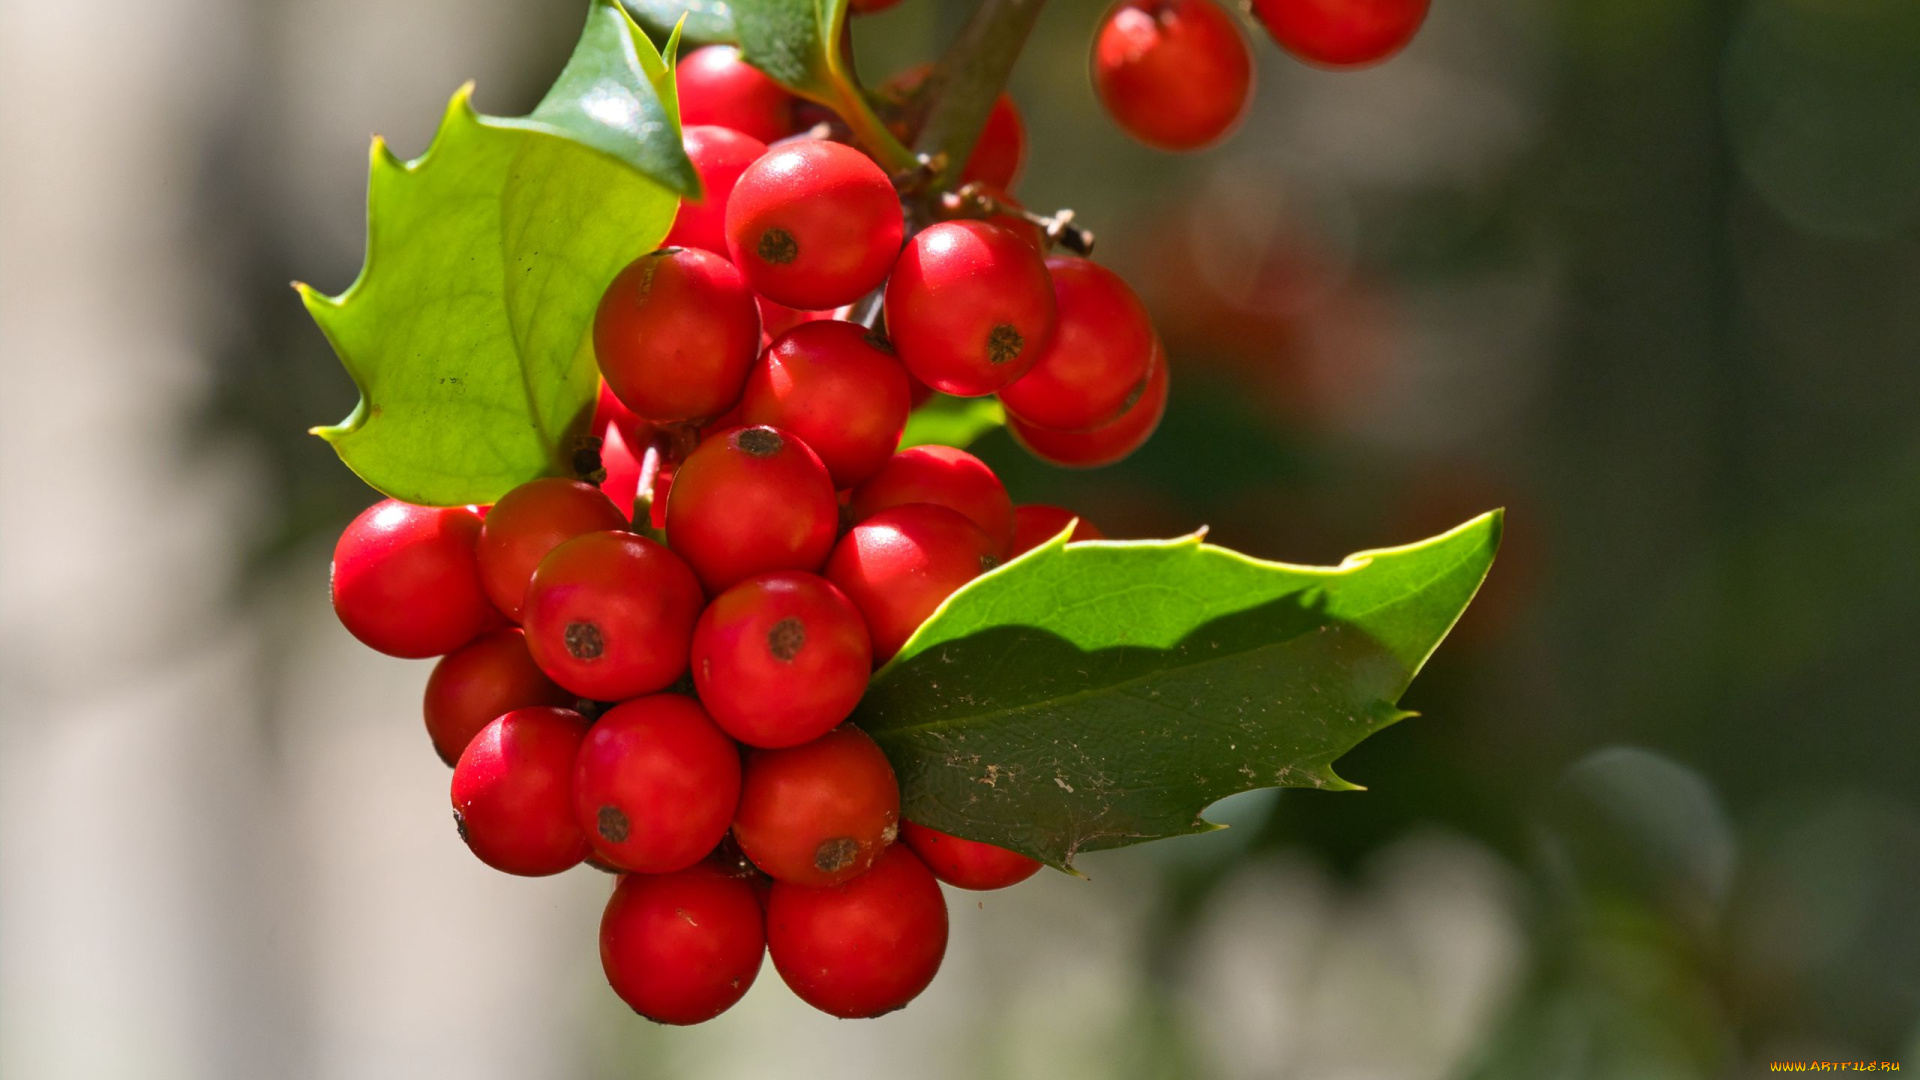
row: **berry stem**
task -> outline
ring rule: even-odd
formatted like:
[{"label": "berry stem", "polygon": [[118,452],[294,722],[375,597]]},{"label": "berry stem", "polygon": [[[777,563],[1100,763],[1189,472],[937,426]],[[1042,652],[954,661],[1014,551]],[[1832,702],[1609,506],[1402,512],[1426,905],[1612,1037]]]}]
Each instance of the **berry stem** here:
[{"label": "berry stem", "polygon": [[934,68],[927,83],[930,106],[913,148],[928,159],[935,174],[932,190],[941,190],[966,162],[1044,4],[1044,0],[983,0]]}]

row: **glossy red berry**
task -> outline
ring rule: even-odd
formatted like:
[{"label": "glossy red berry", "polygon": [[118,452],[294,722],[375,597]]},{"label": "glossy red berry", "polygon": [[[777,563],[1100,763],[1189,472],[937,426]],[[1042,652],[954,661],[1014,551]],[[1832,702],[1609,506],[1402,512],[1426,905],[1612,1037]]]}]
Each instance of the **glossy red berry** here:
[{"label": "glossy red berry", "polygon": [[753,750],[748,757],[732,832],[743,854],[776,881],[814,888],[845,881],[867,870],[897,835],[899,794],[892,766],[872,739],[853,725],[844,725],[815,740],[790,748]]},{"label": "glossy red berry", "polygon": [[755,291],[780,304],[806,310],[822,310],[854,302],[881,284],[898,254],[904,233],[904,220],[897,194],[885,173],[873,161],[854,148],[826,140],[808,140],[774,148],[742,174],[727,205],[726,228],[729,254]]},{"label": "glossy red berry", "polygon": [[536,707],[513,710],[488,723],[467,745],[455,767],[450,788],[458,833],[478,858],[495,869],[528,877],[559,873],[581,862],[589,852],[587,839],[575,822],[570,791],[575,759],[587,726],[583,716],[567,709]]},{"label": "glossy red berry", "polygon": [[1106,539],[1105,534],[1093,524],[1071,511],[1060,507],[1043,504],[1029,504],[1015,507],[1015,530],[1013,555],[1022,554],[1051,539],[1077,520],[1068,542]]},{"label": "glossy red berry", "polygon": [[1251,10],[1281,47],[1303,60],[1323,66],[1339,68],[1362,66],[1383,60],[1402,49],[1413,38],[1426,17],[1430,0],[1252,0]]},{"label": "glossy red berry", "polygon": [[623,874],[607,905],[600,925],[600,949],[604,972],[612,988],[634,1011],[656,1022],[679,1025],[696,1024],[716,1017],[742,998],[754,982],[764,955],[764,917],[761,903],[749,882],[705,863],[668,874]]},{"label": "glossy red berry", "polygon": [[826,575],[859,609],[870,633],[876,664],[890,659],[929,615],[952,593],[998,562],[995,543],[976,524],[954,510],[929,503],[891,507],[855,525],[839,542],[827,564]]},{"label": "glossy red berry", "polygon": [[1043,352],[1055,328],[1054,296],[1043,259],[1018,234],[983,221],[958,220],[938,223],[915,235],[899,258],[887,283],[884,300],[887,331],[901,360],[915,377],[940,391],[961,396],[978,396],[995,392],[1027,374]]},{"label": "glossy red berry", "polygon": [[802,323],[776,338],[750,372],[742,398],[741,417],[745,423],[770,425],[800,437],[824,462],[836,488],[847,488],[879,472],[898,446],[911,406],[907,375],[882,336],[849,321],[826,320]]},{"label": "glossy red berry", "polygon": [[872,665],[869,637],[860,614],[832,583],[810,573],[783,571],[755,576],[739,583],[712,600],[695,627],[691,668],[701,701],[726,733],[748,745],[769,748],[794,746],[825,735],[849,715],[865,691]]},{"label": "glossy red berry", "polygon": [[389,656],[423,658],[449,653],[503,622],[500,612],[490,603],[482,584],[475,548],[483,522],[472,507],[422,507],[387,498],[364,511],[351,522],[335,546],[331,571],[332,604],[343,625],[362,643]]},{"label": "glossy red berry", "polygon": [[683,560],[663,546],[628,531],[586,533],[555,548],[536,569],[528,590],[523,626],[530,652],[543,671],[563,688],[594,701],[616,701],[662,690],[686,672],[692,629],[704,601],[699,584]]},{"label": "glossy red berry", "polygon": [[731,128],[708,125],[683,127],[683,146],[701,182],[702,198],[698,200],[682,200],[672,227],[661,246],[695,247],[726,257],[724,224],[726,204],[740,175],[768,150],[765,142]]},{"label": "glossy red berry", "polygon": [[759,309],[740,272],[723,257],[697,248],[664,248],[637,259],[618,274],[600,300],[593,326],[593,343],[600,370],[616,396],[642,418],[660,422],[705,419],[725,411],[738,398],[745,376],[760,347]]},{"label": "glossy red berry", "polygon": [[694,50],[681,58],[674,71],[682,126],[718,126],[739,131],[765,144],[792,134],[796,127],[795,114],[797,99],[767,75],[744,60],[735,47],[714,44]]},{"label": "glossy red berry", "polygon": [[600,715],[581,745],[573,778],[573,797],[577,823],[600,858],[624,870],[647,873],[667,873],[696,864],[727,835],[739,797],[741,775],[739,750],[696,701],[678,694],[657,694],[625,702]]},{"label": "glossy red berry", "polygon": [[996,100],[987,117],[961,178],[961,183],[978,182],[999,189],[1011,188],[1018,179],[1024,165],[1027,149],[1026,131],[1017,106],[1008,94],[1002,93]]},{"label": "glossy red berry", "polygon": [[1157,427],[1165,411],[1169,382],[1168,365],[1163,351],[1156,348],[1155,361],[1144,391],[1138,400],[1118,417],[1099,427],[1083,432],[1060,432],[1036,427],[1009,415],[1008,428],[1014,438],[1036,456],[1053,464],[1070,467],[1087,468],[1111,464],[1124,458],[1143,445]]},{"label": "glossy red berry", "polygon": [[557,545],[584,533],[625,528],[627,519],[602,490],[588,483],[562,478],[544,478],[525,483],[508,492],[492,509],[482,525],[477,551],[483,584],[494,605],[517,621],[522,617],[528,583],[541,560]]},{"label": "glossy red berry", "polygon": [[1007,410],[1033,426],[1066,431],[1086,430],[1114,419],[1143,391],[1155,351],[1155,334],[1146,308],[1118,274],[1083,258],[1059,257],[1046,260],[1056,297],[1057,319],[1055,333],[1029,374],[1001,391],[1000,399]]},{"label": "glossy red berry", "polygon": [[901,838],[939,880],[955,887],[980,891],[1004,888],[1025,880],[1037,872],[1042,864],[1031,858],[993,845],[964,839],[910,822],[902,822]]},{"label": "glossy red berry", "polygon": [[456,763],[472,737],[492,720],[515,708],[570,705],[577,699],[548,679],[528,654],[521,629],[503,628],[484,635],[439,660],[426,683],[423,711],[427,730],[438,756],[450,766]]},{"label": "glossy red berry", "polygon": [[772,570],[815,570],[832,548],[838,525],[838,508],[833,483],[821,459],[798,438],[765,425],[737,428],[708,437],[677,469],[668,498],[665,528],[673,550],[685,558],[711,593],[719,591],[747,577]]},{"label": "glossy red berry", "polygon": [[943,505],[966,516],[982,529],[993,542],[993,553],[1002,559],[1010,555],[1014,539],[1014,508],[1005,486],[985,463],[966,451],[944,445],[930,444],[907,448],[893,455],[879,472],[853,491],[849,506],[853,522],[863,521],[886,509],[916,503]]},{"label": "glossy red berry", "polygon": [[1097,94],[1114,121],[1136,139],[1162,150],[1195,150],[1219,141],[1237,126],[1251,98],[1253,71],[1251,50],[1239,26],[1227,12],[1210,0],[1123,0],[1107,13],[1094,41],[1090,74]]},{"label": "glossy red berry", "polygon": [[802,1001],[841,1019],[875,1017],[902,1007],[926,988],[938,972],[949,936],[945,899],[935,878],[907,846],[894,844],[868,872],[848,882],[828,888],[811,889],[775,882],[767,906],[768,951],[780,976]]}]

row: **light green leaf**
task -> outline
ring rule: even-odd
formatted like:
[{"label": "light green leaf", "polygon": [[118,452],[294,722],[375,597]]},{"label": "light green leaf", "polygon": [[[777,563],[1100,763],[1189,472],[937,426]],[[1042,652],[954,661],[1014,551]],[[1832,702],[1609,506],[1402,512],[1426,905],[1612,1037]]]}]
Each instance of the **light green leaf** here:
[{"label": "light green leaf", "polygon": [[594,0],[582,38],[556,85],[528,118],[483,117],[471,108],[469,85],[455,94],[427,153],[403,164],[376,138],[370,171],[367,258],[358,279],[333,298],[297,284],[303,300],[359,388],[362,400],[345,422],[316,430],[367,483],[397,499],[433,505],[491,502],[526,479],[570,472],[574,439],[582,433],[598,387],[589,337],[592,314],[605,285],[624,264],[657,246],[675,216],[679,194],[697,192],[697,179],[681,147],[671,67],[613,0]]},{"label": "light green leaf", "polygon": [[1364,738],[1409,715],[1396,707],[1402,693],[1474,596],[1495,557],[1503,519],[1497,510],[1420,544],[1353,555],[1336,568],[1315,568],[1260,561],[1192,538],[1065,544],[1065,534],[975,581],[949,599],[876,677],[854,718],[887,750],[901,781],[904,818],[957,835],[1004,846],[1067,870],[1077,853],[1210,830],[1201,811],[1224,796],[1261,787],[1352,788],[1331,766]]},{"label": "light green leaf", "polygon": [[923,444],[940,444],[963,449],[988,432],[1005,424],[1005,411],[996,397],[959,398],[943,394],[937,394],[911,413],[900,445],[902,449]]}]

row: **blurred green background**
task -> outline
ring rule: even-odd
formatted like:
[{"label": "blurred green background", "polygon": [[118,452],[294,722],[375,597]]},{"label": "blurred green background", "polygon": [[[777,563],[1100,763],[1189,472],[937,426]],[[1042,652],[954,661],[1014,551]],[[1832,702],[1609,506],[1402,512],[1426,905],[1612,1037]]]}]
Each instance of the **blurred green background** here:
[{"label": "blurred green background", "polygon": [[[914,1007],[874,1023],[810,1015],[768,970],[742,1007],[697,1031],[662,1030],[628,1015],[602,983],[592,940],[605,878],[506,881],[458,850],[416,706],[426,668],[354,649],[326,607],[331,536],[372,497],[305,428],[346,415],[355,392],[284,282],[344,286],[362,257],[365,139],[378,130],[404,155],[424,149],[447,93],[471,76],[486,112],[527,109],[567,55],[583,6],[569,1],[188,0],[116,10],[27,0],[0,13],[0,112],[7,120],[0,523],[6,713],[0,740],[0,1073],[11,1077],[724,1077],[1715,1078],[1759,1074],[1774,1060],[1920,1061],[1920,106],[1920,3],[1907,0],[1439,0],[1419,40],[1383,67],[1339,74],[1301,67],[1256,33],[1259,96],[1242,130],[1217,150],[1173,157],[1134,145],[1100,113],[1084,69],[1098,3],[1053,0],[1013,78],[1033,146],[1018,195],[1036,210],[1072,207],[1153,310],[1175,366],[1173,402],[1158,437],[1122,466],[1081,474],[1042,467],[998,434],[978,446],[1020,500],[1066,503],[1115,536],[1172,536],[1205,523],[1216,541],[1262,556],[1309,563],[1429,535],[1495,505],[1509,507],[1506,545],[1485,592],[1406,698],[1423,715],[1367,742],[1340,766],[1367,793],[1250,793],[1215,809],[1230,831],[1088,857],[1089,883],[1050,874],[1005,894],[956,895],[948,970]],[[868,82],[937,53],[968,5],[907,0],[854,30]]]}]

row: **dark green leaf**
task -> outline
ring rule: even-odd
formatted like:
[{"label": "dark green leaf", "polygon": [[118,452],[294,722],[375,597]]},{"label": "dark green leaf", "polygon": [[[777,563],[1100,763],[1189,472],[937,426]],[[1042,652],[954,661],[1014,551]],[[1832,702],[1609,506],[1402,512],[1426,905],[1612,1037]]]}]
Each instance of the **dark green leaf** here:
[{"label": "dark green leaf", "polygon": [[726,0],[624,0],[625,6],[639,24],[656,40],[665,42],[677,25],[681,26],[683,45],[731,44],[736,41],[733,19],[734,5]]},{"label": "dark green leaf", "polygon": [[901,779],[904,818],[964,837],[997,844],[1067,869],[1076,853],[1209,830],[1201,811],[1225,795],[1260,787],[1352,788],[1333,771],[1333,763],[1361,740],[1408,715],[1397,707],[1400,695],[1479,589],[1498,547],[1502,516],[1496,511],[1420,544],[1352,555],[1337,568],[1311,568],[1259,561],[1195,538],[1065,545],[1063,535],[955,593],[876,677],[855,718],[887,751]]},{"label": "dark green leaf", "polygon": [[370,168],[367,260],[358,278],[344,293],[331,298],[301,284],[301,297],[361,391],[361,403],[341,425],[315,429],[364,480],[386,494],[412,502],[441,505],[491,502],[522,481],[570,471],[570,443],[583,427],[598,386],[588,332],[599,294],[622,265],[658,245],[676,214],[679,193],[696,190],[694,174],[680,146],[672,77],[665,60],[613,0],[594,0],[584,34],[560,80],[529,118],[507,120],[479,115],[469,105],[470,86],[455,95],[427,154],[404,164],[376,139]]}]

